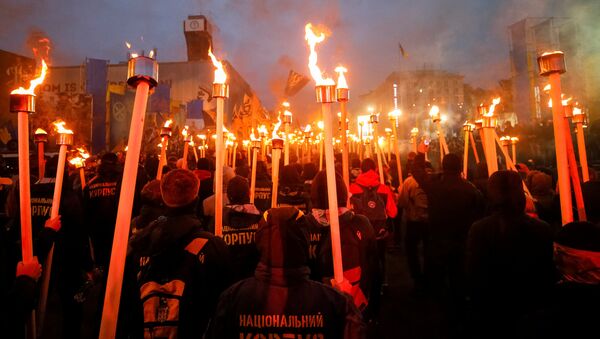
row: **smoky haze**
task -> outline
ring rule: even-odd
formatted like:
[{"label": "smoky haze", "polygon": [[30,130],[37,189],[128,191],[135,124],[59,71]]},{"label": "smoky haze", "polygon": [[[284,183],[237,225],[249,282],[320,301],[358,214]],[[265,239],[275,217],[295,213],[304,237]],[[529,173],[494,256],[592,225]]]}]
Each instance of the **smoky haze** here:
[{"label": "smoky haze", "polygon": [[[80,65],[86,57],[109,59],[113,62],[124,61],[126,53],[124,41],[130,41],[138,49],[158,48],[159,61],[180,61],[186,59],[185,39],[182,30],[182,22],[188,15],[205,14],[213,26],[213,38],[217,55],[230,61],[255,90],[266,107],[271,108],[282,98],[283,88],[290,68],[307,75],[307,49],[304,39],[304,25],[308,22],[327,25],[332,34],[318,49],[320,66],[331,76],[336,65],[342,64],[349,68],[348,79],[353,97],[366,93],[381,83],[389,73],[398,69],[407,70],[421,67],[425,64],[465,75],[465,82],[477,87],[492,88],[500,80],[510,77],[508,34],[507,26],[526,17],[572,17],[581,21],[584,54],[597,57],[599,50],[597,18],[600,14],[599,0],[436,0],[348,0],[344,1],[256,0],[157,1],[137,0],[122,1],[38,0],[3,0],[0,4],[0,48],[32,57],[30,42],[33,33],[52,38],[51,62],[55,65]],[[316,110],[312,91],[307,88],[291,100],[296,110],[308,114]],[[402,44],[407,54],[406,58],[400,58],[398,43]]]}]

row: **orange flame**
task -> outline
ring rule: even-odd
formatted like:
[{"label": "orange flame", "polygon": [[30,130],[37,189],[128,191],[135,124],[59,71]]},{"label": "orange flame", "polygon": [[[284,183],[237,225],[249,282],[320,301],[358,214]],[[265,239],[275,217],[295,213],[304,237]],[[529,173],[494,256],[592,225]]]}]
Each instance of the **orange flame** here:
[{"label": "orange flame", "polygon": [[570,98],[564,99],[562,100],[562,104],[563,106],[567,106],[572,99],[572,97],[568,97]]},{"label": "orange flame", "polygon": [[131,49],[131,44],[129,42],[125,41],[125,46],[126,44],[127,49]]},{"label": "orange flame", "polygon": [[66,122],[62,121],[59,120],[59,121],[52,122],[55,127],[55,131],[60,134],[73,134],[73,131],[65,128]]},{"label": "orange flame", "polygon": [[84,147],[80,147],[76,149],[84,160],[89,158],[90,156],[90,155]]},{"label": "orange flame", "polygon": [[36,134],[47,134],[47,133],[44,129],[40,128],[37,128],[35,132],[33,133]]},{"label": "orange flame", "polygon": [[47,73],[48,68],[46,63],[42,58],[42,68],[40,76],[30,81],[30,85],[28,89],[24,89],[23,87],[18,87],[20,88],[14,90],[9,94],[25,94],[34,95],[34,91],[36,87],[42,83]]},{"label": "orange flame", "polygon": [[172,119],[168,119],[167,122],[166,120],[163,126],[165,128],[169,128],[173,122],[173,120]]},{"label": "orange flame", "polygon": [[348,89],[348,86],[344,73],[348,71],[346,68],[340,65],[341,66],[336,67],[335,72],[337,72],[338,73],[337,88],[344,89]]},{"label": "orange flame", "polygon": [[181,134],[185,137],[189,136],[188,135],[188,130],[189,126],[185,125],[181,132]]},{"label": "orange flame", "polygon": [[544,86],[543,89],[544,92],[549,92],[551,89],[551,84],[548,84]]},{"label": "orange flame", "polygon": [[80,168],[84,166],[84,159],[78,156],[78,157],[71,158],[69,161],[70,164],[75,166],[76,168]]},{"label": "orange flame", "polygon": [[264,137],[268,132],[268,131],[265,125],[260,125],[257,130],[259,134],[259,136]]},{"label": "orange flame", "polygon": [[440,111],[438,106],[437,105],[433,105],[430,110],[429,115],[432,118],[439,118],[439,113]]},{"label": "orange flame", "polygon": [[573,110],[573,115],[578,115],[583,114],[582,110],[578,107],[574,107]]},{"label": "orange flame", "polygon": [[277,123],[274,126],[272,133],[272,139],[280,139],[280,136],[278,135],[278,131],[282,123],[282,121],[280,115],[278,115],[278,119]]},{"label": "orange flame", "polygon": [[153,58],[154,54],[154,49],[150,51],[148,55],[149,58]]},{"label": "orange flame", "polygon": [[317,44],[323,42],[325,39],[325,34],[321,31],[319,35],[316,35],[312,28],[313,28],[311,23],[307,23],[305,27],[305,39],[308,43],[310,50],[309,61],[308,66],[310,70],[311,75],[315,81],[317,86],[324,85],[336,85],[332,78],[328,78],[324,79],[321,71],[317,64],[317,54],[315,48]]},{"label": "orange flame", "polygon": [[214,79],[213,83],[216,84],[225,84],[227,78],[227,74],[225,73],[224,68],[222,62],[218,60],[212,52],[211,47],[209,47],[208,54],[210,57],[215,68],[214,75]]},{"label": "orange flame", "polygon": [[252,128],[250,136],[250,140],[253,141],[255,141],[260,140],[260,139],[256,137],[254,128]]},{"label": "orange flame", "polygon": [[491,105],[489,110],[486,114],[486,116],[493,116],[495,109],[496,106],[500,103],[501,99],[500,97],[496,97],[498,98],[494,98]]},{"label": "orange flame", "polygon": [[304,133],[309,133],[311,130],[311,125],[309,124],[307,124],[304,130]]}]

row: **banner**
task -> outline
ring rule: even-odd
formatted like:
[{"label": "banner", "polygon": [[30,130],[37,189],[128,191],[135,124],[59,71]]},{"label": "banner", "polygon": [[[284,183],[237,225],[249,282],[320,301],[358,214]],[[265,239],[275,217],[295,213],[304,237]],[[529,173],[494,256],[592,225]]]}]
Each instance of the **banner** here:
[{"label": "banner", "polygon": [[85,70],[86,74],[85,91],[91,95],[92,99],[92,113],[91,142],[91,149],[94,154],[106,148],[106,110],[105,99],[107,87],[108,65],[108,60],[92,59],[86,59],[86,63]]},{"label": "banner", "polygon": [[130,127],[131,117],[135,95],[135,92],[131,91],[127,91],[123,94],[109,92],[109,100],[110,114],[109,118],[110,124],[110,136],[109,141],[110,149],[122,148],[126,145]]},{"label": "banner", "polygon": [[286,97],[292,97],[302,89],[305,85],[309,83],[310,79],[303,75],[292,70],[290,70],[287,83],[284,92]]},{"label": "banner", "polygon": [[164,113],[170,111],[170,92],[171,88],[170,85],[161,83],[155,88],[152,94],[149,99],[149,107],[148,112],[159,112]]},{"label": "banner", "polygon": [[203,110],[203,100],[193,100],[187,103],[187,114],[186,125],[188,125],[192,131],[198,131],[204,129],[205,126]]},{"label": "banner", "polygon": [[79,144],[90,145],[92,138],[92,96],[84,93],[48,92],[41,92],[36,98],[36,114],[32,116],[31,121],[32,131],[39,127],[50,133],[54,129],[52,122],[60,119],[67,123],[67,127],[75,132],[74,139],[75,145]]},{"label": "banner", "polygon": [[6,51],[0,50],[0,112],[3,112],[0,116],[0,141],[5,144],[12,139],[17,140],[17,114],[9,114],[9,93],[20,86],[27,87],[29,80],[35,77],[36,69],[36,64],[34,59],[24,57]]}]

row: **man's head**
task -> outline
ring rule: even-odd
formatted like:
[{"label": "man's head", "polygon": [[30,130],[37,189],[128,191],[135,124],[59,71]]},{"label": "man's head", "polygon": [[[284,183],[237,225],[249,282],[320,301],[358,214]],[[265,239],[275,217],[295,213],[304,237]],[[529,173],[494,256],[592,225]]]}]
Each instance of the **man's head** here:
[{"label": "man's head", "polygon": [[263,217],[260,221],[255,237],[257,246],[260,253],[260,262],[270,267],[281,268],[294,268],[305,266],[308,260],[309,252],[308,250],[309,242],[305,218],[301,211],[293,207],[283,207],[279,208],[273,208],[264,213]]},{"label": "man's head", "polygon": [[457,175],[461,173],[462,169],[461,159],[458,155],[451,153],[448,154],[443,157],[442,165],[443,171],[446,174],[452,174]]},{"label": "man's head", "polygon": [[516,172],[512,171],[501,170],[494,173],[488,180],[488,197],[491,204],[497,210],[518,215],[524,213],[526,200],[522,182],[520,175]]},{"label": "man's head", "polygon": [[[328,189],[326,171],[322,169],[315,177],[312,182],[311,189],[311,201],[313,208],[320,209],[329,209],[328,193]],[[346,206],[347,201],[348,197],[347,189],[344,182],[342,177],[336,173],[336,182],[337,202],[339,207]]]},{"label": "man's head", "polygon": [[587,222],[574,222],[566,225],[559,231],[555,239],[554,246],[554,260],[559,271],[565,281],[572,283],[591,285],[600,285],[600,226]]},{"label": "man's head", "polygon": [[362,161],[361,168],[362,173],[365,173],[369,171],[370,170],[374,170],[377,168],[374,160],[370,158],[366,158]]},{"label": "man's head", "polygon": [[187,206],[194,202],[197,198],[200,184],[198,178],[191,171],[183,169],[176,169],[170,171],[162,177],[160,187],[163,200],[166,206],[175,208]]},{"label": "man's head", "polygon": [[249,187],[248,180],[240,176],[236,176],[230,180],[227,187],[227,195],[230,203],[235,205],[239,205],[246,204],[250,202],[250,192]]}]

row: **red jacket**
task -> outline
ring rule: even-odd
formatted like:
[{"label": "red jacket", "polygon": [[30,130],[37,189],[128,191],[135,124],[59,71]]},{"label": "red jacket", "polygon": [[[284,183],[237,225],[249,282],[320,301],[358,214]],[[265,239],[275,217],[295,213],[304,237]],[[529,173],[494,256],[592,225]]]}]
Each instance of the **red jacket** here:
[{"label": "red jacket", "polygon": [[373,187],[378,186],[377,193],[385,195],[387,197],[386,202],[386,213],[389,218],[394,218],[397,214],[397,207],[395,202],[393,193],[388,186],[380,184],[379,178],[379,174],[373,170],[369,170],[368,172],[362,173],[358,176],[355,182],[350,184],[349,190],[350,194],[359,194],[363,192],[362,188],[359,185],[367,187]]}]

